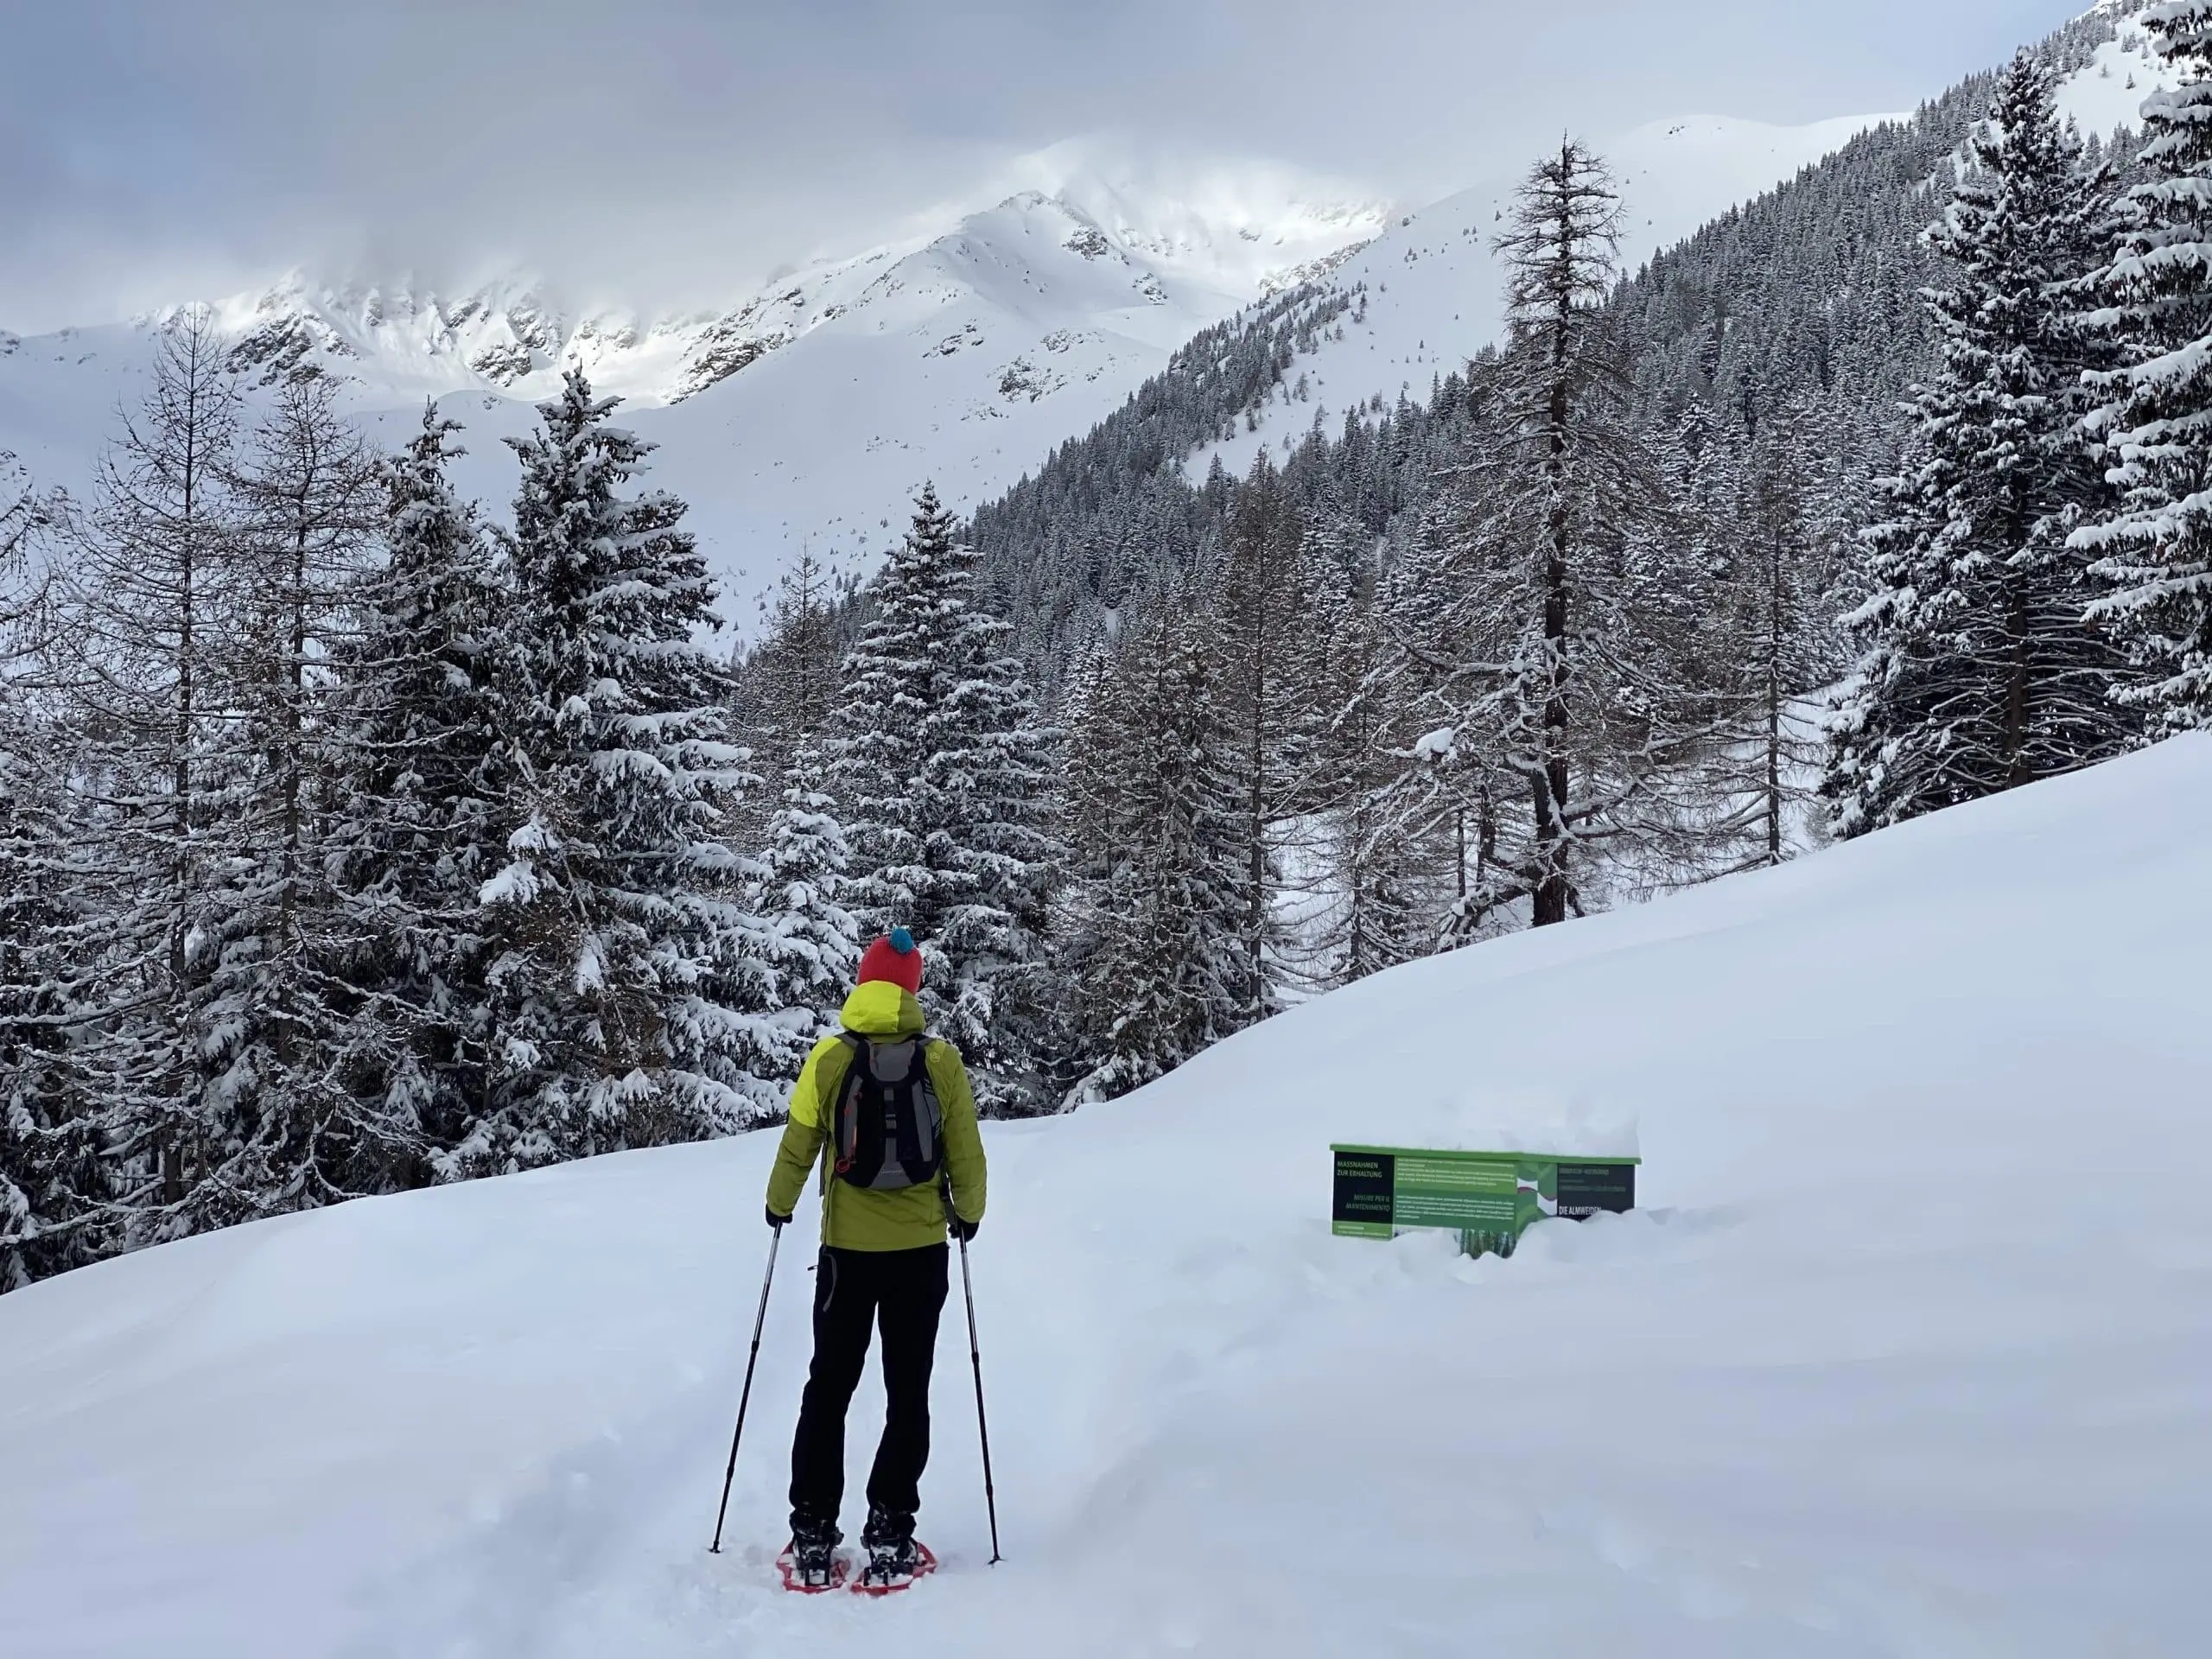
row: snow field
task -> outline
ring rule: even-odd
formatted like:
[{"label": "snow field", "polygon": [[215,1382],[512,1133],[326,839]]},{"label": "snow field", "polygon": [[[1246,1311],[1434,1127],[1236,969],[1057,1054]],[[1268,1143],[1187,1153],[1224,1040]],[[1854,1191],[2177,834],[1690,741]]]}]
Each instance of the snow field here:
[{"label": "snow field", "polygon": [[[783,1255],[722,1558],[705,1552],[767,1239],[758,1218],[772,1135],[635,1155],[265,1223],[109,1262],[0,1300],[0,1652],[48,1656],[732,1655],[2180,1655],[2199,1650],[2201,1563],[2212,1553],[2212,1219],[2205,1203],[2210,738],[2197,738],[1664,902],[1414,965],[1293,1010],[1128,1099],[1040,1123],[991,1125],[992,1206],[973,1256],[1007,1561],[990,1569],[958,1291],[946,1311],[924,1527],[944,1571],[903,1599],[789,1598],[774,1586],[785,1455],[806,1356],[810,1202]],[[1327,1236],[1329,1141],[1425,1144],[1615,1137],[1632,1118],[1644,1161],[1636,1214],[1538,1226],[1513,1261],[1463,1260],[1427,1235],[1379,1246]],[[846,1525],[855,1532],[880,1395],[855,1402]]]}]

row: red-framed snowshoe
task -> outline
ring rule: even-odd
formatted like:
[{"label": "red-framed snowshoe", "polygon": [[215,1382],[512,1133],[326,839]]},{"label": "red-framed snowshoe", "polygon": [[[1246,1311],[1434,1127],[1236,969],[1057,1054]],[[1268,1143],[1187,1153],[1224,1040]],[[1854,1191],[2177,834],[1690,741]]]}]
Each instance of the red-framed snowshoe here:
[{"label": "red-framed snowshoe", "polygon": [[851,1574],[851,1560],[843,1554],[833,1554],[830,1561],[826,1580],[810,1584],[801,1576],[792,1545],[787,1544],[777,1559],[776,1563],[785,1590],[795,1593],[817,1595],[847,1587]]},{"label": "red-framed snowshoe", "polygon": [[927,1547],[913,1541],[910,1558],[903,1560],[876,1554],[852,1579],[849,1586],[855,1593],[881,1597],[903,1592],[937,1569],[938,1560]]}]

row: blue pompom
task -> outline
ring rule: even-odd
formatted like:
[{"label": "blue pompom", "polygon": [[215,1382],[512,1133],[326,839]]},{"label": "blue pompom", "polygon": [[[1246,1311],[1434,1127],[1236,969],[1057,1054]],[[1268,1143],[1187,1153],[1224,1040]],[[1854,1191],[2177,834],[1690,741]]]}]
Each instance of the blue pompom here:
[{"label": "blue pompom", "polygon": [[894,951],[902,956],[912,952],[915,948],[915,941],[909,930],[902,926],[893,929],[889,936],[889,941]]}]

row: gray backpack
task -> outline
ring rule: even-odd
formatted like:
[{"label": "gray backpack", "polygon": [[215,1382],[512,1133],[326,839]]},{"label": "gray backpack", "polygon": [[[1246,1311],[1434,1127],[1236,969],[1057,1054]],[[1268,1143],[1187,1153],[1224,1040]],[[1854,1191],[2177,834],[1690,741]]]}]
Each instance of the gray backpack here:
[{"label": "gray backpack", "polygon": [[898,1190],[933,1182],[942,1167],[942,1109],[925,1065],[930,1039],[925,1036],[885,1041],[844,1031],[838,1037],[853,1052],[834,1115],[836,1174],[854,1186],[879,1191]]}]

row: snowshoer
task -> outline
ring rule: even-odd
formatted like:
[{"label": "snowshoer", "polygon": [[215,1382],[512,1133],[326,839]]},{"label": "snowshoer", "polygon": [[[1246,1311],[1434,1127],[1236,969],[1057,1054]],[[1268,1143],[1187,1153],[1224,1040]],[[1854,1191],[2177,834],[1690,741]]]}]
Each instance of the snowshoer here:
[{"label": "snowshoer", "polygon": [[843,1487],[844,1418],[866,1361],[872,1325],[880,1329],[887,1415],[868,1484],[863,1585],[903,1585],[927,1566],[914,1537],[919,1482],[930,1450],[929,1389],[939,1318],[948,1291],[948,1229],[972,1239],[985,1211],[986,1165],[969,1081],[954,1046],[926,1035],[918,998],[923,954],[904,927],[876,940],[861,957],[856,987],[842,1007],[842,1030],[816,1045],[799,1075],[767,1190],[767,1224],[779,1230],[791,1221],[810,1170],[821,1166],[822,1233],[813,1308],[814,1353],[794,1438],[791,1490],[793,1577],[798,1588],[817,1588],[833,1582]]}]

